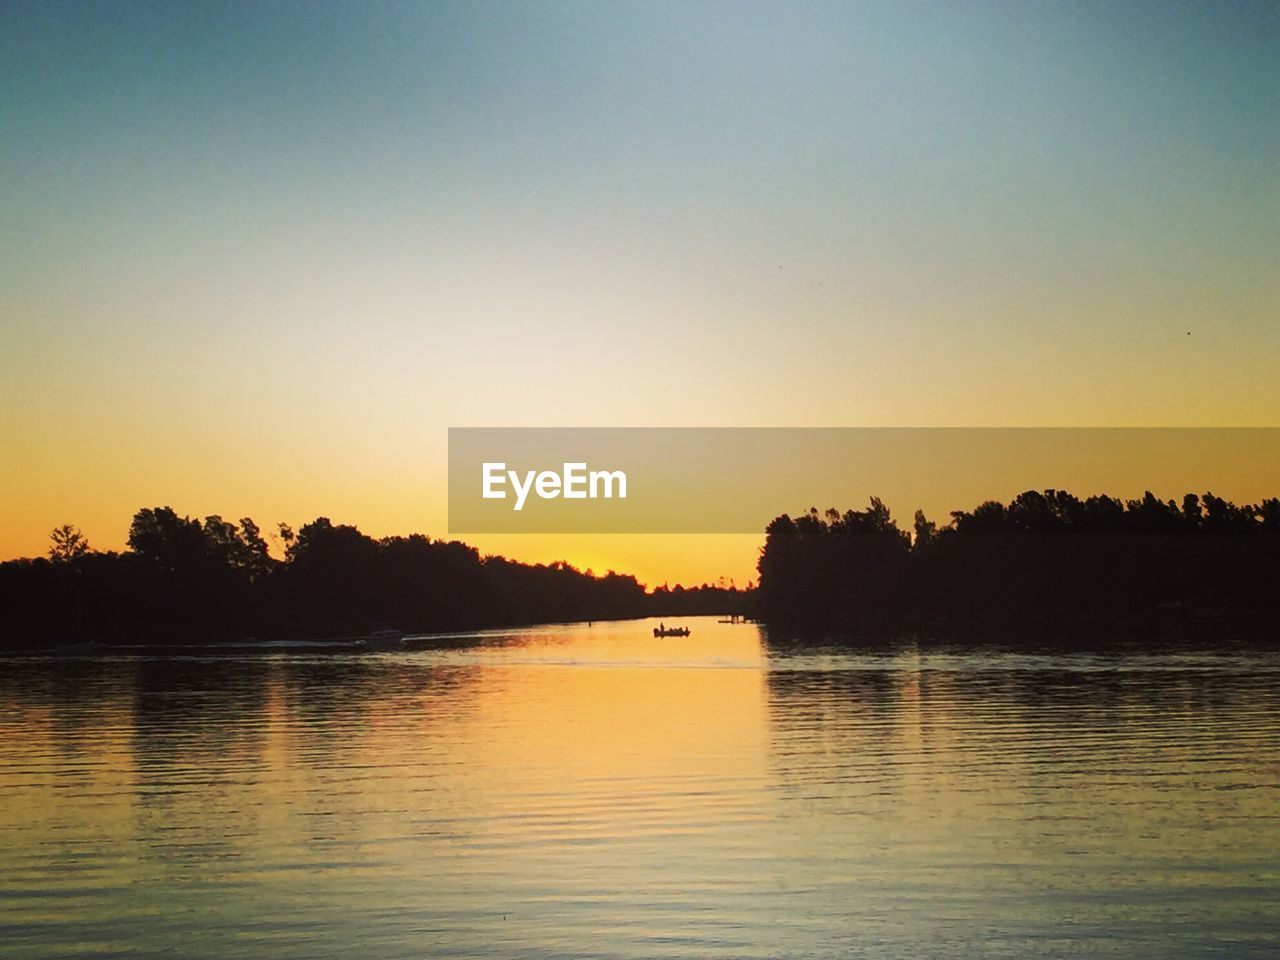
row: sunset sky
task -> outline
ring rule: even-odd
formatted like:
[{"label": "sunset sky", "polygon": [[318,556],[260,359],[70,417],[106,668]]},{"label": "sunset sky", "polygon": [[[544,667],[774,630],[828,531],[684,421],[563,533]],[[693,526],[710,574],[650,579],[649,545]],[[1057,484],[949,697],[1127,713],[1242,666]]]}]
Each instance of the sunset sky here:
[{"label": "sunset sky", "polygon": [[[448,426],[1280,425],[1280,6],[1273,3],[893,3],[8,4],[0,16],[0,558],[44,553],[49,528],[74,521],[97,548],[121,548],[135,509],[169,503],[180,513],[301,523],[322,514],[372,533],[446,533],[446,447]],[[759,537],[468,536],[484,551],[635,572],[648,583],[751,577]],[[901,520],[916,507],[882,492]]]}]

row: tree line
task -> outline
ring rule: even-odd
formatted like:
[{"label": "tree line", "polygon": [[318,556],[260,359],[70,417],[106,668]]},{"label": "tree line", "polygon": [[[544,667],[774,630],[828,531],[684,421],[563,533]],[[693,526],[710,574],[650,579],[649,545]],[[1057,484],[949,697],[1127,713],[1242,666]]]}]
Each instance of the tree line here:
[{"label": "tree line", "polygon": [[912,531],[901,530],[880,498],[872,498],[867,509],[780,516],[770,523],[758,562],[759,584],[754,600],[757,615],[772,624],[798,628],[899,629],[904,626],[1071,627],[1093,624],[1114,628],[1145,628],[1176,622],[1276,625],[1280,620],[1280,498],[1240,506],[1211,494],[1187,494],[1181,501],[1161,500],[1148,491],[1141,499],[1123,500],[1099,494],[1082,499],[1062,489],[1024,492],[1009,502],[987,501],[970,511],[956,511],[942,528],[917,510]]},{"label": "tree line", "polygon": [[552,622],[740,611],[742,592],[732,587],[706,585],[649,592],[631,575],[582,571],[567,563],[525,564],[499,556],[484,556],[465,543],[415,535],[372,538],[356,528],[321,517],[295,530],[282,523],[275,534],[284,556],[274,557],[261,528],[251,519],[191,518],[166,507],[140,509],[131,520],[127,551],[94,551],[74,525],[54,529],[48,557],[0,562],[0,649],[49,648],[77,643],[172,645],[246,639],[311,639],[363,635],[378,624],[412,632],[437,632]]}]

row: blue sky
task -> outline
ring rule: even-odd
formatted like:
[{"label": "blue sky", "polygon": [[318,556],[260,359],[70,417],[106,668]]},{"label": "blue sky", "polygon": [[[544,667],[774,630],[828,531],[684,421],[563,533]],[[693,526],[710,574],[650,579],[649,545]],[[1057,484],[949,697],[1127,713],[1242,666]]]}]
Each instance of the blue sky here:
[{"label": "blue sky", "polygon": [[[1280,6],[1262,3],[446,4],[7,4],[0,8],[0,372],[3,440],[15,455],[5,483],[4,554],[31,552],[55,522],[78,518],[103,541],[118,540],[139,495],[193,511],[294,517],[321,508],[382,532],[413,527],[441,533],[444,435],[447,425],[1191,424],[1275,423],[1280,355]],[[352,457],[386,465],[377,482],[350,468]]]}]

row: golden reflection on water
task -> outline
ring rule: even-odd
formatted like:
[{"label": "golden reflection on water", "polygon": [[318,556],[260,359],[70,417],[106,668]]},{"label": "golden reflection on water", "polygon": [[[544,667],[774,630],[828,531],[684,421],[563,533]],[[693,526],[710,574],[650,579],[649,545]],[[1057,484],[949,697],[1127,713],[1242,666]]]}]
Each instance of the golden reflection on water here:
[{"label": "golden reflection on water", "polygon": [[1270,651],[1095,654],[980,652],[902,642],[856,652],[765,637],[759,628],[696,619],[691,638],[655,640],[648,622],[570,626],[432,640],[413,652],[364,656],[3,661],[0,676],[0,956],[155,955],[180,947],[184,956],[1047,956],[1273,956],[1280,927],[1280,795],[1278,665]]}]

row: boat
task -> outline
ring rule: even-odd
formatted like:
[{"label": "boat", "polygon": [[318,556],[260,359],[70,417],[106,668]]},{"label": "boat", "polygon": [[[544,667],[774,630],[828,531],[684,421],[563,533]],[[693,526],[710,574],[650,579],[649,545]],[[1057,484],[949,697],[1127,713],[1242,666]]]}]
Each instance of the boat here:
[{"label": "boat", "polygon": [[686,637],[690,635],[691,631],[689,627],[676,627],[668,628],[659,626],[659,628],[654,628],[653,633],[654,637]]},{"label": "boat", "polygon": [[402,631],[391,627],[377,625],[361,640],[363,648],[369,650],[385,650],[400,649],[402,645],[403,635]]}]

